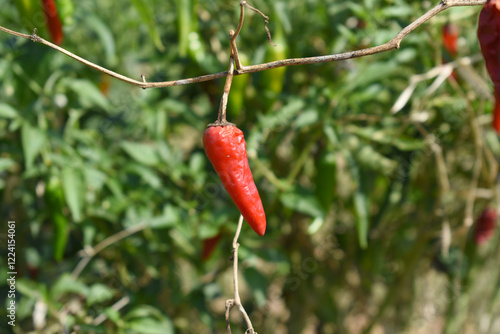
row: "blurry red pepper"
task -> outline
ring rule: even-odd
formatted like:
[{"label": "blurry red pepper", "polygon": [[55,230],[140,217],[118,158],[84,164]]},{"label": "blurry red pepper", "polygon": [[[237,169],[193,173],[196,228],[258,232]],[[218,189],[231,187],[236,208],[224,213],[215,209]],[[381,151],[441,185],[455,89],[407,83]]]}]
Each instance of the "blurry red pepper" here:
[{"label": "blurry red pepper", "polygon": [[[446,23],[442,28],[442,34],[443,46],[446,51],[443,55],[443,62],[444,64],[454,60],[456,57],[458,50],[458,45],[459,31],[457,26],[453,23]],[[455,71],[453,69],[451,76],[456,81],[459,79]]]},{"label": "blurry red pepper", "polygon": [[213,253],[221,238],[221,234],[219,233],[213,237],[209,238],[203,240],[203,243],[201,257],[203,261],[204,261],[208,260]]},{"label": "blurry red pepper", "polygon": [[474,238],[476,245],[480,245],[486,242],[493,236],[497,219],[497,211],[493,209],[485,209],[480,216],[476,222],[474,229]]},{"label": "blurry red pepper", "polygon": [[478,31],[477,33],[482,53],[485,60],[485,64],[489,74],[494,84],[495,105],[493,113],[493,122],[492,124],[495,130],[500,134],[500,0],[489,0],[483,7],[479,16]]},{"label": "blurry red pepper", "polygon": [[57,12],[57,8],[54,0],[42,0],[42,4],[48,29],[50,33],[52,41],[59,46],[63,40],[63,34],[61,21]]},{"label": "blurry red pepper", "polygon": [[266,219],[264,209],[249,166],[246,150],[246,145],[242,131],[232,124],[228,123],[229,125],[221,125],[211,124],[206,130],[203,136],[203,144],[207,155],[222,182],[224,187],[231,197],[242,215],[256,233],[261,236],[264,235],[266,227]]},{"label": "blurry red pepper", "polygon": [[458,28],[455,24],[451,23],[448,23],[443,26],[442,30],[442,34],[443,42],[444,47],[449,54],[454,57],[457,54],[458,50],[458,44],[459,32]]}]

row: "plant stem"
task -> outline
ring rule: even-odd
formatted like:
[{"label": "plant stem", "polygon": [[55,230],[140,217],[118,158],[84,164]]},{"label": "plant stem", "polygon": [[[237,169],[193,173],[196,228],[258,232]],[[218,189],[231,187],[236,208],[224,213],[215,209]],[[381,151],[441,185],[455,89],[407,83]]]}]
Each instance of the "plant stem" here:
[{"label": "plant stem", "polygon": [[241,214],[240,216],[236,232],[233,240],[232,249],[233,257],[232,255],[233,265],[233,275],[234,295],[234,299],[228,300],[226,302],[226,321],[227,333],[230,334],[231,333],[229,321],[229,314],[232,307],[236,306],[242,314],[244,318],[247,325],[247,332],[251,334],[258,334],[254,330],[250,319],[246,311],[241,303],[239,292],[238,281],[238,250],[239,246],[238,241],[237,243],[240,234],[243,222],[243,217]]}]

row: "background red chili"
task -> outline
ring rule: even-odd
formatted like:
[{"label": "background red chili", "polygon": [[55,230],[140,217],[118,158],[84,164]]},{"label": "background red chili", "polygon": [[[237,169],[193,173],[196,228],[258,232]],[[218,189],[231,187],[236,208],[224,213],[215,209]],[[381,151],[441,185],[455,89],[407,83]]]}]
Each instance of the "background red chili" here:
[{"label": "background red chili", "polygon": [[220,233],[213,237],[209,238],[203,240],[202,250],[201,257],[203,261],[205,261],[209,259],[213,253],[220,240],[222,236]]},{"label": "background red chili", "polygon": [[[458,46],[459,30],[457,25],[453,23],[446,23],[442,28],[442,37],[444,49],[447,50],[443,54],[443,63],[447,63],[451,61],[455,60],[458,52]],[[457,81],[458,79],[457,73],[453,69],[451,77]]]},{"label": "background red chili", "polygon": [[474,239],[476,244],[479,245],[483,244],[493,236],[497,219],[497,211],[493,209],[485,209],[480,216],[476,222],[474,229]]},{"label": "background red chili", "polygon": [[58,14],[56,5],[54,0],[42,0],[42,4],[48,29],[50,33],[52,41],[59,46],[63,40],[63,36],[62,25]]},{"label": "background red chili", "polygon": [[458,28],[455,24],[451,23],[448,23],[443,26],[442,31],[443,43],[444,47],[447,51],[452,57],[456,56],[456,55],[458,51],[458,42],[459,32]]},{"label": "background red chili", "polygon": [[224,187],[231,197],[242,215],[256,233],[261,236],[264,235],[266,227],[266,219],[264,209],[249,166],[246,150],[246,145],[242,131],[233,125],[227,125],[223,126],[209,126],[206,130],[203,136],[203,142],[204,148],[208,157],[221,180]]},{"label": "background red chili", "polygon": [[478,29],[477,33],[482,53],[485,60],[485,64],[489,74],[494,84],[495,96],[495,105],[493,113],[493,122],[492,124],[497,133],[500,133],[500,0],[491,0],[483,6],[479,18]]}]

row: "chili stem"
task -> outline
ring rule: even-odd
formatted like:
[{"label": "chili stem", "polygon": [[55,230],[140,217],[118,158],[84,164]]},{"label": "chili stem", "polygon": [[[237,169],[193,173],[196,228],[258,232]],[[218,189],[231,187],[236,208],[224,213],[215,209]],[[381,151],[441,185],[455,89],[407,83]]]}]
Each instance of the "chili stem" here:
[{"label": "chili stem", "polygon": [[226,114],[228,98],[232,82],[234,71],[234,57],[232,56],[231,55],[228,73],[224,87],[224,90],[222,98],[220,103],[218,116],[217,121],[218,125],[225,126],[223,125],[228,125],[228,123],[226,119]]}]

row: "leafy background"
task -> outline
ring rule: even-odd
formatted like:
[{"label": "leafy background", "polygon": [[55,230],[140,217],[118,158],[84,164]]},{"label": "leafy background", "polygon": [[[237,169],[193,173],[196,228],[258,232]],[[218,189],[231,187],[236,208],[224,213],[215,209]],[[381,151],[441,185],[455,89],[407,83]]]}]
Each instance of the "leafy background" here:
[{"label": "leafy background", "polygon": [[[258,333],[496,333],[500,331],[499,234],[479,248],[472,242],[470,224],[485,207],[498,207],[496,180],[500,143],[490,127],[491,90],[475,34],[479,7],[453,8],[423,25],[404,40],[400,50],[349,61],[278,69],[235,78],[229,101],[229,119],[245,132],[252,171],[266,210],[268,225],[266,236],[260,238],[245,224],[240,241],[240,282],[243,302]],[[105,76],[45,46],[0,33],[0,187],[2,220],[16,219],[17,282],[17,332],[172,333],[224,333],[224,301],[232,297],[230,250],[238,214],[202,150],[201,136],[207,124],[215,119],[224,80],[171,88],[142,90]],[[239,1],[157,0],[111,1],[74,1],[74,11],[64,22],[64,48],[112,70],[137,79],[144,73],[148,81],[173,80],[221,71],[228,67],[228,31],[238,24]],[[254,1],[250,3],[268,14],[276,48],[268,45],[262,18],[248,11],[238,43],[245,65],[278,59],[337,53],[385,43],[434,4],[428,1],[377,0],[351,1]],[[435,78],[419,81],[407,104],[395,115],[391,109],[414,75],[426,73],[450,58],[442,48],[441,30],[446,22],[454,22],[460,29],[458,57],[473,56],[474,62],[457,70],[458,81],[449,78],[432,87]],[[29,34],[36,25],[41,36],[48,39],[40,11],[25,17],[11,1],[0,0],[0,25]],[[107,238],[134,226],[142,230],[114,243],[95,256],[81,272],[74,272],[83,253]],[[201,259],[203,240],[220,234],[222,238],[210,260]],[[7,296],[6,261],[0,261],[0,296]],[[231,315],[234,333],[246,330],[236,310]],[[2,224],[2,258],[6,259],[6,224]],[[7,326],[4,307],[0,308],[2,326]]]}]

